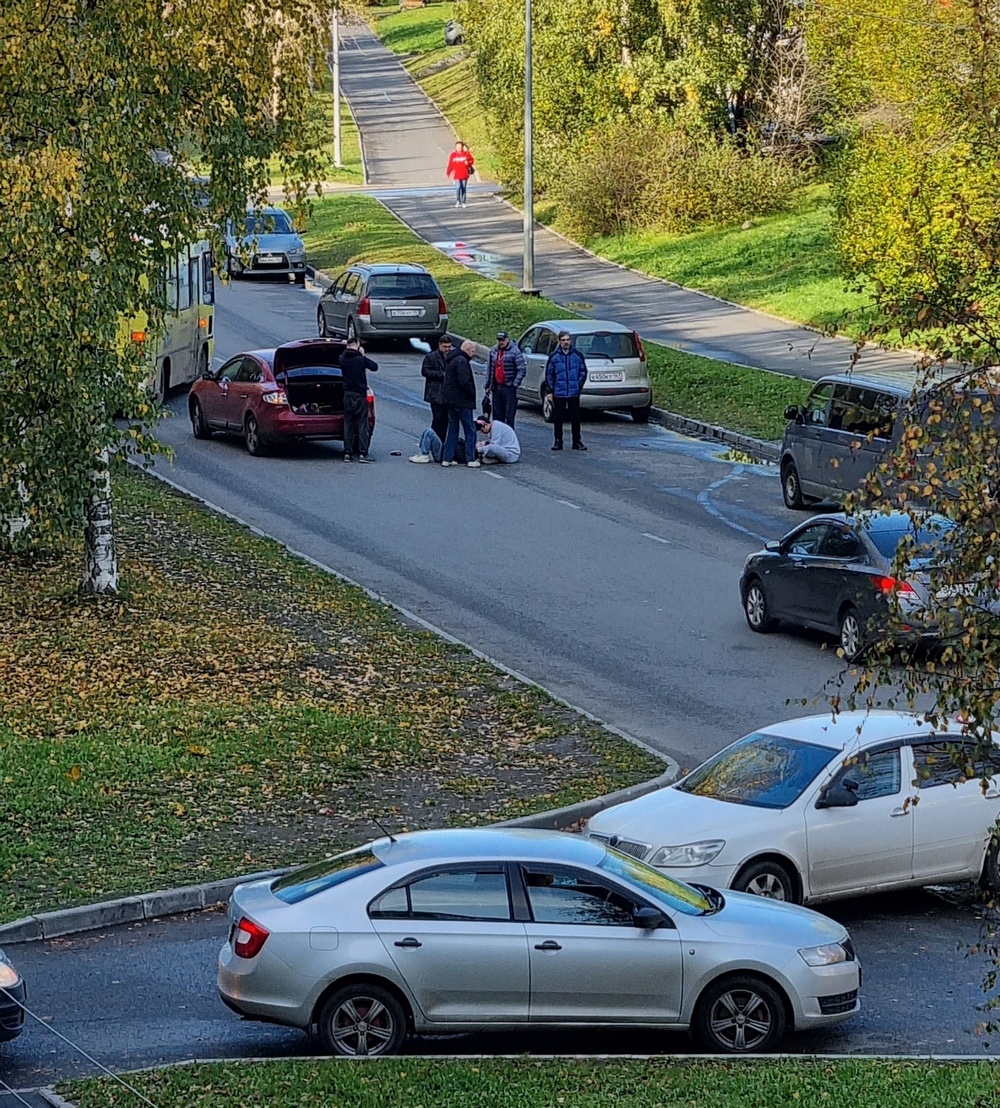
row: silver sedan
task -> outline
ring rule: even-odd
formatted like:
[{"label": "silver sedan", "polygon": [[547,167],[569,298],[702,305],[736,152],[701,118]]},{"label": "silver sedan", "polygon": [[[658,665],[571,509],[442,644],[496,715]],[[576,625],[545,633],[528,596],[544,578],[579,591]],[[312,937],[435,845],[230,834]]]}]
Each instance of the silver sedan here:
[{"label": "silver sedan", "polygon": [[407,1034],[540,1027],[619,1025],[690,1029],[711,1052],[742,1053],[774,1049],[788,1030],[818,1027],[848,1019],[859,1010],[860,969],[845,927],[809,909],[681,882],[591,839],[555,832],[489,828],[421,832],[390,837],[273,879],[238,886],[229,902],[230,934],[219,956],[218,985],[223,1002],[245,1017],[316,1030],[326,1051],[346,1055],[395,1053]]}]

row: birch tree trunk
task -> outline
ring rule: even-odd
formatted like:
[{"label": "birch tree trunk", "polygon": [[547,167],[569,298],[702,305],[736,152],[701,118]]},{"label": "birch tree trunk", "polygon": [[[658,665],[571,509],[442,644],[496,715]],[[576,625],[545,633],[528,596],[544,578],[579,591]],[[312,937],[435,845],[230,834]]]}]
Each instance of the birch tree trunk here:
[{"label": "birch tree trunk", "polygon": [[118,564],[113,531],[111,481],[108,463],[108,453],[106,449],[100,456],[100,467],[92,472],[91,490],[84,503],[84,565],[80,591],[85,594],[96,595],[117,593],[119,581]]}]

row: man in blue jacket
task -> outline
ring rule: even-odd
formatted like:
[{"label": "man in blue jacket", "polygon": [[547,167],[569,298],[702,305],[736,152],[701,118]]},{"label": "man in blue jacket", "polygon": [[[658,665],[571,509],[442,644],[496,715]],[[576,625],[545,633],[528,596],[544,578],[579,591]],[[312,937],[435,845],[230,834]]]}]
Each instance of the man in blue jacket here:
[{"label": "man in blue jacket", "polygon": [[492,397],[492,418],[514,429],[517,404],[517,390],[526,375],[526,362],[517,344],[511,340],[506,330],[497,333],[497,343],[489,350],[486,381],[486,394]]},{"label": "man in blue jacket", "polygon": [[557,347],[549,356],[546,367],[546,383],[554,398],[554,425],[555,439],[551,450],[563,450],[563,424],[568,410],[571,425],[573,449],[585,451],[586,447],[582,442],[580,434],[580,398],[587,376],[587,367],[584,357],[573,344],[569,333],[564,331],[559,334]]}]

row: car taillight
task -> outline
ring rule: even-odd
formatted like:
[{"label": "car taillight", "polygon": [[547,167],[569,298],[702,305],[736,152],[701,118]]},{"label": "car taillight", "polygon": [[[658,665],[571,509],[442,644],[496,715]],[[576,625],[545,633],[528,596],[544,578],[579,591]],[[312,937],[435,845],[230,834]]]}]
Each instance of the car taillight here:
[{"label": "car taillight", "polygon": [[885,576],[877,576],[873,580],[876,589],[885,595],[911,594],[915,591],[912,586],[908,581]]},{"label": "car taillight", "polygon": [[370,386],[367,390],[367,402],[370,407],[374,405],[374,394]]},{"label": "car taillight", "polygon": [[267,930],[243,916],[238,924],[234,941],[234,951],[237,956],[244,958],[253,958],[259,953],[270,934]]},{"label": "car taillight", "polygon": [[281,405],[288,406],[287,396],[284,390],[280,389],[274,392],[262,393],[262,402],[273,405]]},{"label": "car taillight", "polygon": [[370,303],[370,299],[366,296],[361,299],[358,304],[358,314],[364,316],[370,316],[371,312]]},{"label": "car taillight", "polygon": [[638,351],[638,354],[640,362],[646,362],[646,357],[643,344],[640,337],[637,332],[632,331]]},{"label": "car taillight", "polygon": [[438,300],[438,312],[440,316],[447,315],[447,307],[443,296],[439,295]]}]

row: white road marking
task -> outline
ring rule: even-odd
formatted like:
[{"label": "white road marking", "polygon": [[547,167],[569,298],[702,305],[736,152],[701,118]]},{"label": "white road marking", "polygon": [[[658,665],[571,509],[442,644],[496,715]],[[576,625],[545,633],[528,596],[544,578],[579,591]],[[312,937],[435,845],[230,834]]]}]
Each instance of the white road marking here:
[{"label": "white road marking", "polygon": [[663,537],[650,533],[642,533],[642,537],[645,537],[657,542],[668,545],[672,544],[672,541]]},{"label": "white road marking", "polygon": [[557,502],[571,508],[575,510],[582,510],[582,506],[560,498]]},{"label": "white road marking", "polygon": [[486,475],[494,479],[503,480],[507,480],[507,478],[497,473],[491,471],[487,471]]}]

